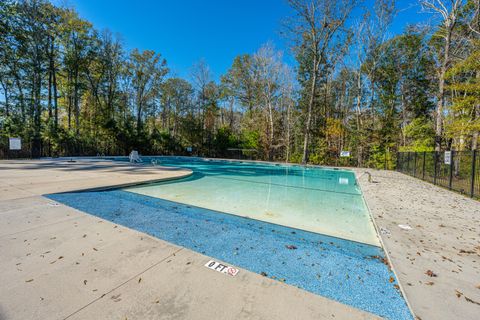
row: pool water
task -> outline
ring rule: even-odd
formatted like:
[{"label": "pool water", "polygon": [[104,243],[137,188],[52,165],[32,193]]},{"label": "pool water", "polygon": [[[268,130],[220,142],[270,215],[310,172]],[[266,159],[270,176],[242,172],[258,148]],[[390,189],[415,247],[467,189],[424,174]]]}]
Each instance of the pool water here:
[{"label": "pool water", "polygon": [[[132,187],[123,190],[130,192],[236,215],[299,229],[369,244],[379,246],[378,238],[353,172],[346,170],[338,170],[297,166],[277,165],[246,162],[214,161],[196,158],[157,157],[158,164],[162,166],[186,167],[194,171],[193,175],[185,179]],[[152,159],[144,159],[148,162]]]}]

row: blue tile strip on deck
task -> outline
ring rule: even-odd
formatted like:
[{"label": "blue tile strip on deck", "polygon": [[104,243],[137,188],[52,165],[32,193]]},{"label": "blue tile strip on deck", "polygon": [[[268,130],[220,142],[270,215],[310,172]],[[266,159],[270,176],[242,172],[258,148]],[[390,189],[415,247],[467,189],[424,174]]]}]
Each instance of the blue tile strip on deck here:
[{"label": "blue tile strip on deck", "polygon": [[227,262],[242,268],[277,279],[286,283],[392,320],[413,319],[401,294],[395,287],[396,282],[394,275],[382,261],[384,254],[380,248],[355,242],[285,227],[196,207],[118,190],[111,191],[67,193],[47,195],[53,200],[124,226],[144,232],[153,236]]}]

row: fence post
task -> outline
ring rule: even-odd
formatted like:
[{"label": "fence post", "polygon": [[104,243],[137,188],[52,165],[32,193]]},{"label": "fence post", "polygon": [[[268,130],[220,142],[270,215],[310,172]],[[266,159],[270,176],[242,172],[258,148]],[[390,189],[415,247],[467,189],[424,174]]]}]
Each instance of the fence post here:
[{"label": "fence post", "polygon": [[473,198],[475,194],[475,179],[476,161],[476,150],[473,150],[472,162],[471,181],[471,185],[470,196]]},{"label": "fence post", "polygon": [[411,152],[408,152],[408,157],[407,172],[406,170],[407,174],[411,175],[410,167],[411,165]]},{"label": "fence post", "polygon": [[426,153],[424,150],[423,154],[423,158],[422,173],[422,180],[425,180],[425,167],[426,157]]},{"label": "fence post", "polygon": [[454,152],[452,149],[451,154],[450,160],[449,175],[449,188],[451,191],[452,187],[453,171],[454,156]]},{"label": "fence post", "polygon": [[437,175],[437,168],[438,152],[436,151],[434,151],[434,178],[433,182],[435,186],[436,185]]},{"label": "fence post", "polygon": [[416,170],[417,164],[416,166],[417,162],[417,152],[415,152],[414,155],[414,163],[413,172],[413,176],[416,177]]}]

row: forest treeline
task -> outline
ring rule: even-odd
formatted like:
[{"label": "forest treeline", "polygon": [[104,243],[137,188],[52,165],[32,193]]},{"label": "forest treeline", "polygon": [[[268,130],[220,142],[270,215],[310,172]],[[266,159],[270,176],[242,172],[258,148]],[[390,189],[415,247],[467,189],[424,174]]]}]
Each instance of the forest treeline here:
[{"label": "forest treeline", "polygon": [[[398,11],[394,0],[377,0],[371,8],[360,0],[288,0],[292,13],[278,28],[288,41],[292,51],[284,53],[276,49],[273,43],[267,43],[252,54],[238,54],[227,72],[216,81],[205,61],[199,61],[192,67],[190,78],[184,79],[173,75],[165,58],[155,51],[126,50],[120,38],[107,30],[98,30],[72,8],[56,6],[45,0],[3,0],[0,4],[0,149],[8,149],[8,137],[20,137],[31,156],[93,155],[97,154],[124,155],[135,149],[144,154],[184,154],[189,146],[195,155],[226,157],[232,149],[241,149],[258,159],[319,164],[354,164],[360,166],[381,166],[399,151],[468,150],[477,149],[480,129],[480,33],[479,0],[421,0],[417,3],[423,12],[425,23],[407,26],[401,34],[391,35],[389,29]],[[294,67],[285,63],[284,54],[291,54],[296,60]],[[338,159],[341,150],[351,151],[352,159]]]}]

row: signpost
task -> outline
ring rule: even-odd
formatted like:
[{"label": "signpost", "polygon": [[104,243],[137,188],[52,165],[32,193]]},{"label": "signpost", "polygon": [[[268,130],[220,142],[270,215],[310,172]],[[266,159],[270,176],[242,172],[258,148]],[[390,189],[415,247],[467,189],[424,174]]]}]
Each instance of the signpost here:
[{"label": "signpost", "polygon": [[350,157],[350,151],[341,151],[340,156],[341,157]]}]

